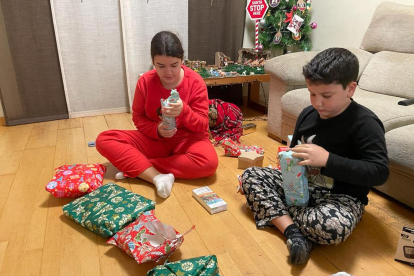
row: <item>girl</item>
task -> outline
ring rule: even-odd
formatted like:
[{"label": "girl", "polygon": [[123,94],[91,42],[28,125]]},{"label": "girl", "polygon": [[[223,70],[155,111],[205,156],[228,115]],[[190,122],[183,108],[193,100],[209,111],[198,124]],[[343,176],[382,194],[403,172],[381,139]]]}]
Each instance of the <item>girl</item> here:
[{"label": "girl", "polygon": [[[102,133],[97,137],[96,146],[97,150],[121,171],[116,175],[117,179],[138,177],[155,185],[159,196],[163,198],[169,197],[176,177],[184,179],[192,179],[210,176],[214,174],[218,165],[218,159],[215,149],[209,140],[208,127],[208,99],[207,88],[200,75],[183,65],[184,52],[179,38],[171,32],[163,31],[156,34],[151,41],[151,57],[155,69],[147,72],[140,77],[137,84],[132,109],[132,118],[137,130],[109,130]],[[180,99],[175,103],[171,103],[166,107],[161,107],[160,99],[167,99],[172,89],[177,89]],[[169,130],[167,126],[162,123],[161,112],[176,119],[176,128]]]}]

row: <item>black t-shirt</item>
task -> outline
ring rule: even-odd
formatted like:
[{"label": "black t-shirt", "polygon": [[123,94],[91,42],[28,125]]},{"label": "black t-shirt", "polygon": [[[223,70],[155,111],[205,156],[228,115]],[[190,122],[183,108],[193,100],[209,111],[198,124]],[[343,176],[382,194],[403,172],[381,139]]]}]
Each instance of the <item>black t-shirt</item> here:
[{"label": "black t-shirt", "polygon": [[381,185],[387,180],[389,174],[388,163],[388,159],[383,124],[374,113],[367,108],[353,101],[340,115],[327,119],[321,119],[317,111],[311,106],[306,107],[301,113],[298,118],[290,147],[296,146],[298,140],[304,143],[311,143],[322,147],[329,152],[329,155],[326,167],[307,167],[308,171],[308,178],[310,185],[316,185],[324,187],[331,190],[331,193],[340,194],[345,194],[359,199],[364,205],[368,204],[368,195],[370,187],[374,186]]}]

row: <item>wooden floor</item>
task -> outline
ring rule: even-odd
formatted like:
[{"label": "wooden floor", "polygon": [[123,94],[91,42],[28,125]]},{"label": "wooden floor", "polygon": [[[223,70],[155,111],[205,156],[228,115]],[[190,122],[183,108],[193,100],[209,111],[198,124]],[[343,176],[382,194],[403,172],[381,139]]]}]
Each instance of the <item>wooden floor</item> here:
[{"label": "wooden floor", "polygon": [[[303,266],[292,266],[287,262],[288,253],[283,236],[274,229],[256,230],[250,211],[246,207],[244,197],[236,193],[237,180],[236,175],[243,172],[237,168],[237,158],[225,157],[223,149],[216,148],[220,163],[216,173],[213,177],[197,180],[176,180],[172,195],[166,200],[157,197],[153,186],[138,179],[115,181],[114,176],[117,171],[93,148],[87,147],[87,142],[94,141],[99,133],[108,129],[134,129],[129,113],[54,121],[10,127],[0,127],[0,275],[143,275],[157,264],[153,263],[138,265],[133,259],[116,247],[106,244],[106,239],[98,236],[67,219],[62,213],[62,206],[74,199],[60,199],[52,197],[44,188],[54,174],[54,168],[64,164],[100,162],[109,166],[104,183],[112,181],[134,192],[156,201],[156,215],[163,222],[172,226],[182,233],[195,224],[197,228],[186,236],[182,247],[172,255],[172,261],[211,254],[217,254],[221,275],[329,275],[342,270],[354,275],[414,275],[414,268],[397,262],[393,258],[402,226],[414,226],[414,211],[374,192],[370,193],[370,201],[362,220],[350,238],[339,246],[319,246],[312,252],[309,262]],[[211,215],[190,195],[193,188],[208,185],[228,203],[228,211]],[[265,121],[255,121],[258,127],[257,132],[242,137],[243,144],[263,146],[266,150],[264,165],[275,164],[275,157],[279,143],[267,137]],[[254,112],[246,111],[245,118],[257,116]]]}]

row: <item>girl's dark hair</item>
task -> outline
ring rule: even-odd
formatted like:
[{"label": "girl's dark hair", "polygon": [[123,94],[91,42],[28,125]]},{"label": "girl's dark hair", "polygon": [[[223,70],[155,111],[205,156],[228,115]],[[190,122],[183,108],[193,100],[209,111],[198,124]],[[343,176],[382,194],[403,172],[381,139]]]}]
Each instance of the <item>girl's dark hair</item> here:
[{"label": "girl's dark hair", "polygon": [[329,48],[317,54],[308,64],[303,67],[303,75],[305,76],[306,80],[313,84],[330,84],[334,83],[339,84],[345,89],[350,82],[357,80],[359,69],[359,63],[357,57],[353,53],[346,49],[342,48]]},{"label": "girl's dark hair", "polygon": [[167,31],[161,31],[155,35],[152,39],[151,44],[151,57],[153,61],[156,55],[161,55],[179,58],[182,60],[184,56],[184,51],[180,39],[176,35],[171,32]]}]

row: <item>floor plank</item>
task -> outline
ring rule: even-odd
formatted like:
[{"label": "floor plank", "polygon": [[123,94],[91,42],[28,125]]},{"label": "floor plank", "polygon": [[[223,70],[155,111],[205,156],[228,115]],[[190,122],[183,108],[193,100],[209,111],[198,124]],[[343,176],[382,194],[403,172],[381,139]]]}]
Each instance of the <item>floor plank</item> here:
[{"label": "floor plank", "polygon": [[[215,148],[219,158],[219,166],[216,174],[208,178],[193,180],[176,180],[170,197],[166,200],[157,196],[154,185],[138,179],[114,180],[117,169],[98,153],[95,147],[88,147],[87,143],[95,140],[101,132],[110,129],[134,130],[131,113],[118,114],[71,119],[9,127],[0,127],[0,184],[2,188],[0,195],[0,275],[144,275],[158,263],[139,264],[116,246],[106,244],[107,239],[98,236],[62,215],[62,206],[74,200],[70,198],[54,198],[43,189],[54,174],[54,168],[64,164],[87,163],[103,163],[107,168],[103,183],[113,182],[129,190],[156,201],[156,216],[163,222],[183,233],[195,224],[195,229],[184,237],[184,243],[169,259],[173,261],[212,254],[217,256],[221,275],[330,275],[339,271],[345,271],[354,275],[414,275],[413,267],[394,261],[394,255],[402,226],[414,227],[414,210],[373,190],[369,195],[370,202],[361,222],[347,241],[337,246],[316,246],[307,265],[293,266],[288,262],[288,252],[283,235],[274,228],[257,230],[251,212],[246,206],[244,196],[236,192],[238,181],[236,176],[244,171],[237,168],[238,158],[224,156],[224,150],[220,147]],[[282,145],[267,137],[265,116],[261,113],[244,108],[243,113],[246,119],[257,125],[256,132],[241,137],[241,142],[246,145],[256,145],[265,148],[264,166],[276,164],[277,147]],[[192,190],[207,185],[228,203],[228,210],[211,216],[192,196]]]}]

